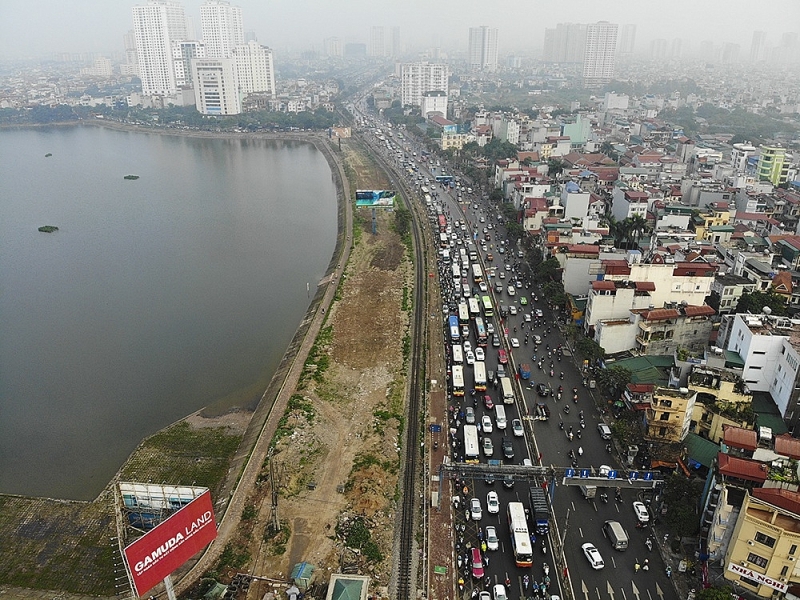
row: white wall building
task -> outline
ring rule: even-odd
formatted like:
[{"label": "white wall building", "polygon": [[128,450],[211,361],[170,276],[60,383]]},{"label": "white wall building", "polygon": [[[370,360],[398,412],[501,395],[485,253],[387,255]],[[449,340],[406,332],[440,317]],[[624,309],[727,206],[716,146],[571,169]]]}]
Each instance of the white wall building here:
[{"label": "white wall building", "polygon": [[239,93],[236,72],[236,64],[234,58],[205,58],[192,60],[192,65],[196,107],[200,113],[210,115],[233,115],[242,113],[241,97]]},{"label": "white wall building", "polygon": [[201,42],[189,40],[173,41],[172,48],[173,60],[177,87],[192,87],[192,71],[191,62],[193,59],[206,57],[205,46]]},{"label": "white wall building", "polygon": [[368,55],[374,57],[384,57],[386,54],[386,47],[384,29],[382,26],[373,26],[370,30],[370,41],[368,51]]},{"label": "white wall building", "polygon": [[134,6],[132,10],[136,51],[143,96],[162,95],[167,96],[176,94],[177,89],[172,50],[172,42],[187,39],[187,25],[183,7],[179,3],[168,0],[149,0],[147,4]]},{"label": "white wall building", "polygon": [[490,28],[486,26],[482,26],[469,29],[469,58],[470,68],[474,70],[493,71],[497,70],[498,56],[498,30],[495,28]]},{"label": "white wall building", "polygon": [[446,95],[448,91],[448,84],[449,70],[447,64],[433,64],[426,62],[401,64],[401,101],[403,106],[420,106],[423,93],[433,91],[443,91]]},{"label": "white wall building", "polygon": [[276,93],[273,57],[272,50],[254,41],[250,41],[246,44],[239,45],[234,50],[234,55],[236,66],[236,74],[240,93],[244,95],[255,93],[270,93],[274,98]]},{"label": "white wall building", "polygon": [[448,101],[448,97],[446,93],[442,91],[431,91],[423,93],[421,100],[421,114],[423,118],[427,119],[430,114],[437,113],[446,118],[447,117]]},{"label": "white wall building", "polygon": [[210,58],[228,58],[232,56],[235,47],[245,43],[241,7],[232,6],[225,0],[208,0],[200,7],[201,15],[201,25],[203,41],[206,47],[206,56]]},{"label": "white wall building", "polygon": [[618,25],[606,22],[600,22],[587,25],[586,42],[584,50],[583,79],[585,86],[597,86],[609,83],[614,75]]}]

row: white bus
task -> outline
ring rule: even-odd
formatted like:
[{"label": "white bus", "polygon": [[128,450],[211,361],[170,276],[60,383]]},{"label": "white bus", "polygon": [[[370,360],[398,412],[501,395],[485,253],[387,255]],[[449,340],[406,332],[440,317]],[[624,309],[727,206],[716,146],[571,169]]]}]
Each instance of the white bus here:
[{"label": "white bus", "polygon": [[449,246],[449,240],[447,234],[444,232],[440,232],[439,237],[440,247],[444,248],[448,248]]},{"label": "white bus", "polygon": [[458,316],[460,324],[467,324],[470,320],[468,304],[466,302],[462,302],[458,304]]},{"label": "white bus", "polygon": [[452,392],[454,396],[464,396],[464,383],[463,366],[459,365],[454,365],[452,368],[452,382],[453,392]]},{"label": "white bus", "polygon": [[481,313],[480,302],[477,297],[471,297],[468,301],[468,305],[470,317],[473,319],[480,316]]},{"label": "white bus", "polygon": [[480,451],[478,438],[477,425],[464,425],[464,451],[465,462],[470,463],[479,463],[479,451]]},{"label": "white bus", "polygon": [[451,266],[453,280],[459,285],[461,284],[461,271],[460,267],[457,263],[453,263],[452,268]]},{"label": "white bus", "polygon": [[463,364],[464,357],[463,354],[463,347],[459,344],[452,344],[452,352],[453,360],[454,364]]},{"label": "white bus", "polygon": [[508,377],[500,377],[501,388],[502,386],[503,402],[506,404],[513,404],[515,398],[512,385],[511,379]]},{"label": "white bus", "polygon": [[483,279],[483,274],[482,269],[480,265],[476,263],[472,264],[473,280],[476,284],[481,283]]},{"label": "white bus", "polygon": [[474,389],[478,391],[485,391],[487,387],[486,370],[485,366],[485,362],[481,361],[476,361],[474,364]]},{"label": "white bus", "polygon": [[521,567],[532,567],[532,547],[524,509],[524,505],[520,502],[509,502],[507,510],[512,549],[514,553],[516,566]]},{"label": "white bus", "polygon": [[429,194],[425,194],[424,197],[425,203],[427,207],[431,207],[432,205],[432,199],[430,195]]}]

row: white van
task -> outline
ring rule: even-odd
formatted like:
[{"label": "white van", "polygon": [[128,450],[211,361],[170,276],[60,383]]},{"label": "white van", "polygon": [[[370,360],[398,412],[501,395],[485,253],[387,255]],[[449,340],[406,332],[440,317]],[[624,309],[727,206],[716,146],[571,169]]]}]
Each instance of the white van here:
[{"label": "white van", "polygon": [[513,390],[512,383],[509,377],[505,376],[500,376],[500,380],[503,397],[503,403],[508,404],[513,404],[515,399]]},{"label": "white van", "polygon": [[604,527],[604,531],[611,543],[614,549],[623,551],[627,549],[629,540],[626,532],[619,522],[613,520],[605,521]]},{"label": "white van", "polygon": [[495,406],[495,415],[496,427],[501,430],[506,429],[507,425],[505,410],[503,405],[499,404]]}]

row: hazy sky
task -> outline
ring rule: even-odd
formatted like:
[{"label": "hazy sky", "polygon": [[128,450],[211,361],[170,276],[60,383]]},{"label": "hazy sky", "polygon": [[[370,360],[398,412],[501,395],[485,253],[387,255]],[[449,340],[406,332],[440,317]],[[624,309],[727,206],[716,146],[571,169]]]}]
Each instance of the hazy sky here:
[{"label": "hazy sky", "polygon": [[[749,0],[674,0],[651,2],[644,0],[591,0],[500,2],[468,0],[232,0],[232,4],[242,6],[245,29],[255,31],[260,42],[277,50],[321,49],[324,37],[338,36],[346,41],[368,42],[370,26],[400,26],[403,43],[418,49],[439,45],[446,49],[466,50],[467,28],[485,24],[499,29],[500,52],[534,50],[542,46],[544,28],[560,22],[594,22],[599,20],[637,24],[637,51],[646,50],[653,38],[683,38],[692,44],[708,39],[741,43],[743,54],[748,55],[753,30],[768,31],[768,43],[776,45],[785,31],[800,31],[800,0],[789,0],[773,10],[759,10],[759,4]],[[132,27],[131,6],[146,3],[127,0],[0,0],[0,59],[46,56],[56,52],[103,52],[122,51],[122,35]],[[199,34],[199,7],[203,0],[184,0],[186,14],[193,17]]]}]

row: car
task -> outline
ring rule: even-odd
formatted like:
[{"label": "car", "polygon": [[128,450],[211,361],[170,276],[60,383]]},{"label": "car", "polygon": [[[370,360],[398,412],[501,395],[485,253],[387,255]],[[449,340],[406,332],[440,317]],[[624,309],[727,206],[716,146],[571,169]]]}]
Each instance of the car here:
[{"label": "car", "polygon": [[488,233],[488,228],[486,227],[485,226],[482,230],[483,233],[486,234]]},{"label": "car", "polygon": [[483,579],[484,575],[484,568],[483,559],[481,553],[480,548],[474,546],[471,550],[471,567],[472,577],[479,580]]},{"label": "car", "polygon": [[476,361],[484,361],[485,359],[485,354],[483,348],[479,347],[478,346],[475,350],[475,357]]},{"label": "car", "polygon": [[512,348],[519,348],[520,346],[519,339],[517,338],[511,338],[510,341]]},{"label": "car", "polygon": [[496,283],[495,286],[495,292],[499,294],[500,292],[501,294],[503,290],[503,286],[500,283]]},{"label": "car", "polygon": [[493,455],[494,450],[491,438],[486,435],[483,439],[483,451],[485,456],[490,457]]},{"label": "car", "polygon": [[516,294],[516,290],[513,285],[509,285],[508,287],[507,285],[507,292],[509,296],[513,296]]},{"label": "car", "polygon": [[465,420],[467,424],[476,424],[476,418],[474,408],[470,406],[465,408]]},{"label": "car", "polygon": [[472,350],[471,342],[469,340],[465,340],[463,344],[463,348],[464,352],[468,352]]},{"label": "car", "polygon": [[524,315],[524,320],[526,323],[530,323],[532,320],[532,318],[530,314],[526,313]]},{"label": "car", "polygon": [[539,318],[543,318],[543,313],[542,309],[536,308],[534,312],[536,317]]},{"label": "car", "polygon": [[607,477],[612,470],[613,470],[611,466],[605,465],[601,465],[598,469],[598,476],[601,477]]},{"label": "car", "polygon": [[520,299],[520,304],[523,306],[527,306],[528,304],[528,300],[526,296],[521,296]]},{"label": "car", "polygon": [[485,223],[485,217],[481,216],[479,219],[480,224],[481,223]]},{"label": "car", "polygon": [[490,262],[492,262],[494,258],[492,253],[490,252],[491,253],[487,253],[486,260]]},{"label": "car", "polygon": [[493,229],[493,225],[491,223],[487,225],[487,226],[489,230]]},{"label": "car", "polygon": [[604,568],[604,562],[601,555],[597,549],[593,544],[589,543],[584,543],[581,547],[586,557],[593,569],[598,570]]},{"label": "car", "polygon": [[461,330],[462,334],[462,337],[467,338],[468,338],[470,333],[469,326],[465,325],[463,325]]},{"label": "car", "polygon": [[508,358],[507,353],[504,349],[500,349],[498,352],[498,360],[500,364],[507,364],[508,362]]},{"label": "car", "polygon": [[611,440],[612,434],[610,427],[604,423],[600,423],[597,427],[598,431],[600,434],[602,439],[607,440]]},{"label": "car", "polygon": [[495,407],[494,406],[492,399],[489,395],[484,395],[483,399],[484,405],[486,409],[491,410]]},{"label": "car", "polygon": [[551,391],[548,385],[544,383],[539,383],[537,386],[537,391],[538,395],[542,397],[546,397],[550,396],[551,392]]},{"label": "car", "polygon": [[503,486],[506,488],[510,489],[514,487],[514,482],[515,482],[514,478],[512,474],[506,474],[503,479]]},{"label": "car", "polygon": [[515,305],[511,305],[508,309],[510,314],[512,315],[516,315],[518,314],[518,310],[516,306]]},{"label": "car", "polygon": [[637,519],[640,524],[647,524],[650,519],[649,513],[644,503],[637,501],[632,503],[633,509]]},{"label": "car", "polygon": [[488,291],[488,287],[486,283],[484,282],[480,282],[479,284],[479,288],[481,292],[486,292]]},{"label": "car", "polygon": [[490,592],[486,591],[481,591],[478,596],[478,600],[492,600]]},{"label": "car", "polygon": [[505,264],[505,269],[508,271],[512,271],[512,266],[509,264]]},{"label": "car", "polygon": [[486,324],[486,326],[487,334],[491,335],[495,334],[495,330],[494,325],[490,322]]},{"label": "car", "polygon": [[465,353],[465,359],[468,365],[474,365],[475,361],[475,357],[474,353],[470,350]]},{"label": "car", "polygon": [[512,429],[514,437],[521,437],[524,435],[524,431],[522,423],[520,419],[512,419]]},{"label": "car", "polygon": [[501,279],[505,279],[505,272],[502,272],[502,270],[499,274],[499,278]]},{"label": "car", "polygon": [[492,346],[496,348],[499,348],[501,344],[500,337],[496,334],[492,336]]},{"label": "car", "polygon": [[540,335],[533,335],[533,338],[534,344],[539,345],[542,343],[542,339]]},{"label": "car", "polygon": [[481,419],[481,425],[482,431],[486,434],[492,433],[493,429],[492,421],[490,415],[484,415]]},{"label": "car", "polygon": [[484,480],[487,485],[492,485],[495,483],[496,477],[494,473],[489,472],[485,474]]},{"label": "car", "polygon": [[514,453],[512,440],[508,438],[504,437],[501,444],[503,454],[505,458],[510,460],[514,458]]},{"label": "car", "polygon": [[500,363],[497,367],[497,374],[498,378],[505,377],[506,375],[505,366],[501,364]]},{"label": "car", "polygon": [[487,495],[487,511],[491,514],[498,514],[500,510],[500,505],[498,495],[495,491],[490,491]]},{"label": "car", "polygon": [[498,248],[498,252],[501,254],[504,254],[505,252],[504,246],[503,248],[502,246]]},{"label": "car", "polygon": [[508,600],[508,597],[506,593],[505,586],[502,584],[498,584],[493,587],[493,596],[494,600]]},{"label": "car", "polygon": [[476,521],[480,521],[482,518],[482,509],[480,501],[478,498],[472,498],[470,501],[470,516],[472,520]]},{"label": "car", "polygon": [[486,540],[488,550],[495,551],[499,549],[499,540],[498,540],[495,526],[487,526],[485,532],[485,542]]}]

